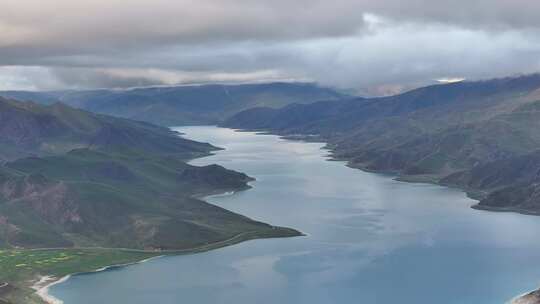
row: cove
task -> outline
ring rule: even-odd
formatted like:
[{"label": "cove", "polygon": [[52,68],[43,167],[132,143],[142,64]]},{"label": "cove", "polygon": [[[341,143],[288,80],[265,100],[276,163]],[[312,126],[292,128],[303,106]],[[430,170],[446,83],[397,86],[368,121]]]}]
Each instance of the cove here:
[{"label": "cove", "polygon": [[313,303],[418,304],[489,304],[504,303],[521,293],[537,288],[540,277],[540,267],[535,266],[540,259],[540,243],[538,237],[540,217],[472,210],[470,206],[476,203],[459,190],[426,184],[415,184],[396,181],[390,176],[365,172],[346,167],[343,162],[329,161],[322,144],[291,141],[277,137],[214,127],[183,127],[174,129],[185,133],[184,137],[226,148],[214,155],[192,161],[196,166],[216,163],[257,178],[252,189],[234,194],[213,196],[206,199],[211,203],[270,224],[291,227],[306,233],[306,237],[251,241],[205,253],[156,259],[146,263],[92,274],[75,275],[68,280],[51,288],[50,294],[67,304],[122,303],[136,304],[149,303],[171,304],[216,303],[258,304],[275,303]]}]

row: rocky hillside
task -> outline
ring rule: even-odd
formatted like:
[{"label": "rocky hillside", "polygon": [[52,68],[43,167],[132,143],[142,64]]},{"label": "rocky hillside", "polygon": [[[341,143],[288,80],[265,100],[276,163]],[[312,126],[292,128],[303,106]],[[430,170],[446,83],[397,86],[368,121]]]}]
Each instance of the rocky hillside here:
[{"label": "rocky hillside", "polygon": [[[347,160],[351,166],[371,170],[397,173],[403,179],[437,182],[463,187],[482,200],[480,207],[485,208],[526,212],[537,212],[540,208],[540,196],[537,196],[536,178],[539,161],[536,153],[540,148],[540,92],[540,74],[520,77],[474,82],[464,82],[426,87],[395,96],[369,99],[358,98],[331,102],[321,102],[305,105],[292,105],[279,109],[260,108],[248,110],[236,115],[223,124],[228,127],[248,129],[262,129],[285,135],[308,135],[328,142],[335,158]],[[525,166],[528,170],[516,170],[520,166]]]}]

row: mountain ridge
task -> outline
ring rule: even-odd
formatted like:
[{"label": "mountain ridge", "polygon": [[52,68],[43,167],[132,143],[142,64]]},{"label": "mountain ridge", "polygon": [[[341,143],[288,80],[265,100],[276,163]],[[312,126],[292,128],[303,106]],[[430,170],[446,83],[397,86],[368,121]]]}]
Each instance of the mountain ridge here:
[{"label": "mountain ridge", "polygon": [[51,104],[57,102],[62,102],[74,107],[98,113],[144,121],[164,126],[185,125],[217,124],[240,111],[257,106],[279,107],[289,104],[317,100],[334,99],[340,99],[347,96],[332,89],[319,86],[313,83],[289,82],[275,82],[273,83],[238,84],[213,84],[160,87],[138,88],[119,90],[100,89],[98,90],[33,92],[29,91],[8,91],[0,92],[0,96],[24,100],[28,100],[44,104]]},{"label": "mountain ridge", "polygon": [[[517,185],[510,180],[491,188],[483,188],[462,179],[473,170],[475,175],[482,175],[484,179],[492,178],[495,171],[492,167],[502,166],[499,162],[523,162],[522,157],[536,163],[535,151],[540,150],[540,136],[535,132],[540,126],[540,74],[473,82],[469,81],[436,85],[417,89],[394,96],[375,98],[357,98],[327,102],[323,101],[305,105],[290,105],[280,109],[256,108],[241,112],[222,124],[226,127],[268,131],[286,136],[301,135],[327,142],[334,158],[347,161],[350,166],[372,171],[396,173],[400,179],[441,183],[464,188],[473,196],[482,199],[478,207],[533,213],[540,209],[540,201],[535,195],[534,180],[519,172],[519,180],[524,180],[525,185]],[[527,201],[525,205],[520,205],[517,201]]]}]

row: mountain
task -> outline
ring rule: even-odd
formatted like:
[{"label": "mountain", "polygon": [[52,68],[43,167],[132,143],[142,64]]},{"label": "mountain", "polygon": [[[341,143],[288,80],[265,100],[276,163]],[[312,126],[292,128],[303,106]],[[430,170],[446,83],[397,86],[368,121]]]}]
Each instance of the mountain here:
[{"label": "mountain", "polygon": [[153,249],[185,249],[228,240],[233,238],[237,241],[254,238],[299,235],[294,230],[267,225],[209,204],[195,197],[221,192],[246,189],[251,179],[244,174],[228,170],[216,165],[201,167],[191,166],[185,162],[194,157],[206,155],[216,147],[184,139],[168,129],[141,122],[91,113],[71,108],[62,104],[40,105],[28,102],[0,99],[0,149],[4,161],[0,168],[0,247],[32,248],[55,247],[101,247]]},{"label": "mountain", "polygon": [[[357,98],[335,101],[323,101],[310,104],[293,104],[280,109],[257,108],[244,111],[227,120],[222,125],[233,128],[267,130],[278,134],[327,141],[335,159],[347,160],[350,166],[375,171],[397,173],[401,179],[442,183],[464,188],[476,197],[482,199],[478,208],[532,212],[540,212],[540,196],[536,185],[538,171],[534,171],[540,163],[537,152],[540,148],[540,86],[540,74],[519,77],[429,86],[394,96],[379,98]],[[516,170],[517,166],[528,170]]]},{"label": "mountain", "polygon": [[488,210],[503,211],[518,211],[522,213],[535,214],[540,214],[539,210],[540,196],[540,150],[532,153],[520,156],[487,163],[487,164],[477,166],[469,170],[453,174],[443,179],[441,182],[448,185],[457,186],[474,191],[479,191],[484,194],[484,198],[475,208]]},{"label": "mountain", "polygon": [[187,158],[203,155],[216,148],[209,145],[184,139],[168,129],[145,123],[96,114],[72,108],[60,103],[45,106],[29,102],[21,102],[0,98],[0,159],[5,161],[27,156],[44,156],[65,153],[73,149],[89,147],[102,150],[129,149],[140,150],[145,152],[169,154],[178,154]]},{"label": "mountain", "polygon": [[58,91],[46,92],[8,91],[0,92],[0,96],[22,100],[28,100],[44,104],[51,104],[57,102],[61,102],[71,106],[99,113],[149,122],[163,126],[186,125],[216,124],[233,115],[243,110],[255,107],[265,107],[278,108],[293,103],[300,103],[321,100],[333,100],[343,98],[344,95],[328,88],[324,88],[310,83],[268,83],[264,84],[217,85],[201,85],[166,87],[143,88],[123,90]]}]

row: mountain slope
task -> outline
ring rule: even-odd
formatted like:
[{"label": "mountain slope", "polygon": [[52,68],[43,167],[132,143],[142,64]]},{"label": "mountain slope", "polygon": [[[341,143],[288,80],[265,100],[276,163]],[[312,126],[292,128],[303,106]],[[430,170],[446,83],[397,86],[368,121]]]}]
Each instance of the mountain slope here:
[{"label": "mountain slope", "polygon": [[216,124],[240,111],[254,107],[263,106],[277,108],[293,103],[300,103],[321,100],[339,99],[345,96],[335,91],[307,83],[269,83],[267,84],[214,85],[163,87],[122,90],[67,91],[47,92],[10,91],[0,92],[0,96],[33,101],[45,104],[49,104],[59,101],[68,105],[98,113],[150,122],[164,126],[198,124]]},{"label": "mountain slope", "polygon": [[131,248],[185,249],[224,240],[246,232],[278,236],[286,230],[273,231],[270,225],[259,223],[194,198],[198,194],[245,189],[250,179],[243,174],[227,170],[219,166],[197,167],[188,165],[176,157],[171,156],[166,158],[138,154],[115,157],[106,153],[83,149],[70,151],[67,155],[42,158],[25,158],[6,164],[0,183],[0,226],[4,232],[0,238],[7,246],[26,247],[78,247],[97,246]]},{"label": "mountain slope", "polygon": [[93,247],[97,246],[148,249],[184,249],[227,240],[234,237],[239,241],[252,238],[299,235],[296,231],[263,224],[207,203],[193,197],[220,192],[246,189],[250,177],[218,166],[196,167],[187,164],[185,160],[207,154],[216,148],[210,145],[183,139],[170,130],[145,123],[91,113],[58,104],[47,106],[0,99],[0,129],[3,164],[0,168],[0,247],[38,248],[43,247]]},{"label": "mountain slope", "polygon": [[[533,195],[534,191],[529,186],[535,182],[524,175],[523,184],[518,187],[509,179],[494,187],[484,189],[474,182],[455,181],[456,177],[448,178],[454,174],[475,174],[471,170],[488,166],[500,166],[498,161],[521,162],[524,156],[532,162],[538,161],[531,154],[540,149],[540,135],[537,131],[540,126],[540,74],[520,77],[476,82],[464,82],[426,87],[392,97],[365,99],[360,98],[328,102],[319,102],[307,105],[291,105],[280,109],[258,108],[241,112],[224,123],[226,127],[249,129],[262,129],[285,135],[314,135],[320,139],[328,142],[335,158],[347,160],[351,166],[376,171],[394,172],[404,179],[451,183],[475,192],[483,199],[480,206],[487,206],[491,204],[516,206],[527,199],[533,200],[519,208],[519,212],[540,210],[540,201]],[[500,191],[508,193],[516,190],[515,186],[520,189],[521,196],[503,197]],[[495,170],[482,170],[488,180]],[[497,190],[498,198],[488,195]],[[512,174],[507,169],[498,175]],[[526,184],[526,191],[521,188]]]},{"label": "mountain slope", "polygon": [[26,156],[52,155],[67,152],[73,149],[89,147],[107,150],[127,148],[155,153],[180,154],[187,158],[203,155],[214,148],[207,144],[199,143],[181,138],[168,129],[144,123],[95,114],[80,110],[74,109],[59,103],[48,106],[44,106],[29,102],[21,102],[0,98],[0,160],[9,160]]}]

